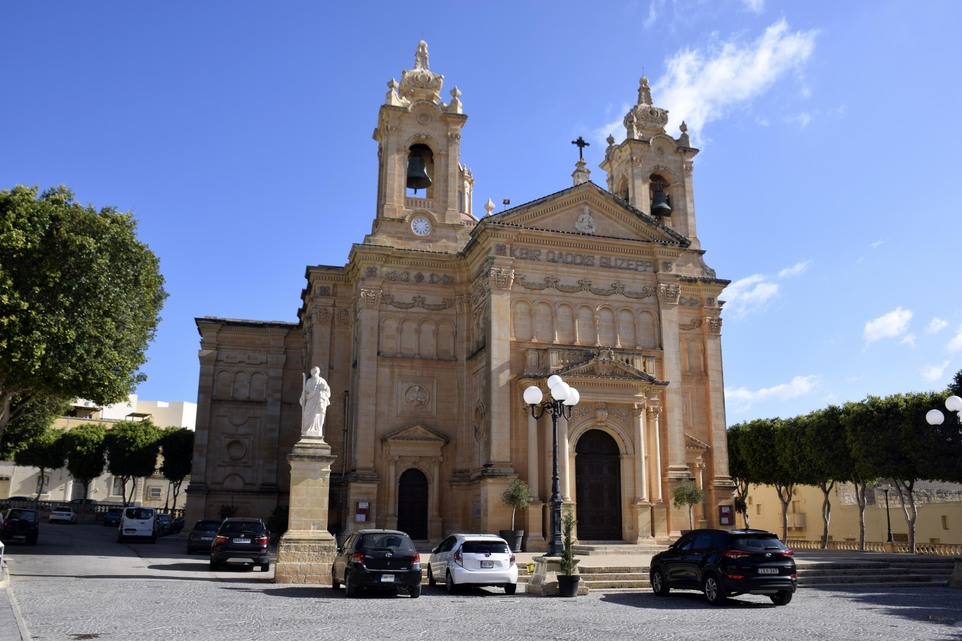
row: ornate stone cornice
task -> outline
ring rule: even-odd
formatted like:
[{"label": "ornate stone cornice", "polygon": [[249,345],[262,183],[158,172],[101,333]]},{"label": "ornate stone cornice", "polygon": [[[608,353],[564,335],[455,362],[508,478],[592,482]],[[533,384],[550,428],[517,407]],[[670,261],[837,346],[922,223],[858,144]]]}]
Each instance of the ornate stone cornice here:
[{"label": "ornate stone cornice", "polygon": [[515,276],[515,282],[524,289],[535,291],[541,291],[551,288],[563,293],[570,293],[587,292],[599,296],[610,296],[616,294],[632,299],[644,299],[655,295],[657,289],[653,286],[643,286],[639,291],[628,291],[624,283],[618,282],[611,283],[607,289],[594,287],[591,280],[582,279],[573,285],[566,285],[561,283],[559,278],[555,276],[545,276],[542,283],[528,282],[524,275]]}]

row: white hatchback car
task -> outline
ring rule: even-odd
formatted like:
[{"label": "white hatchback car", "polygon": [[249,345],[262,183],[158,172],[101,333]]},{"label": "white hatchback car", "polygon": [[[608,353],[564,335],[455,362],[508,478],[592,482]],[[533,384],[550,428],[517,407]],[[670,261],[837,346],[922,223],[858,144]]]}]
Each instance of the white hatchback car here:
[{"label": "white hatchback car", "polygon": [[62,523],[73,524],[77,522],[77,515],[70,508],[62,507],[57,507],[52,510],[49,516],[49,523]]},{"label": "white hatchback car", "polygon": [[461,585],[502,587],[507,595],[515,594],[517,588],[518,570],[515,557],[504,539],[492,534],[476,534],[456,533],[448,536],[431,552],[427,573],[429,585],[435,586],[438,581],[443,581],[449,593],[455,593]]}]

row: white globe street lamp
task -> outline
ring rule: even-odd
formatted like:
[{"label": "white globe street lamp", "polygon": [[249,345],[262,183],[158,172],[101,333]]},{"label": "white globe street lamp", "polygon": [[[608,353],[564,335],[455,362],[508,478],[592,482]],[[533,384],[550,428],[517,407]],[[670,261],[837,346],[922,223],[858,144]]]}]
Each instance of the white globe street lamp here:
[{"label": "white globe street lamp", "polygon": [[553,444],[552,455],[552,494],[550,499],[551,531],[546,556],[552,557],[561,556],[564,546],[562,538],[561,525],[562,507],[563,503],[560,493],[560,482],[558,468],[558,441],[557,422],[559,417],[570,418],[573,408],[580,400],[579,392],[565,383],[559,375],[552,375],[546,380],[550,391],[549,399],[545,400],[541,389],[536,386],[530,386],[523,391],[524,402],[529,406],[533,417],[537,420],[547,413],[551,416]]}]

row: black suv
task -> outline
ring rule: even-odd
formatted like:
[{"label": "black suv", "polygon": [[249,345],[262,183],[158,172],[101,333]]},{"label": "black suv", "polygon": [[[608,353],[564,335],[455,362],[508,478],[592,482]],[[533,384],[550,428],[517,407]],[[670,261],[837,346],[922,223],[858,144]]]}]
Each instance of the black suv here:
[{"label": "black suv", "polygon": [[10,508],[4,513],[2,529],[0,533],[0,539],[5,543],[15,540],[21,540],[31,545],[36,545],[38,540],[40,519],[37,510],[22,508]]},{"label": "black suv", "polygon": [[787,547],[772,532],[750,529],[729,531],[709,529],[689,531],[666,550],[655,555],[651,561],[650,580],[654,593],[659,596],[666,596],[672,588],[702,590],[710,603],[717,605],[723,603],[727,597],[742,594],[768,595],[775,605],[785,605],[790,602],[797,586],[797,572],[792,550]]},{"label": "black suv", "polygon": [[261,571],[268,572],[270,567],[269,533],[263,521],[257,518],[227,518],[220,525],[210,546],[210,570],[217,570],[224,564],[241,564],[261,567]]},{"label": "black suv", "polygon": [[357,596],[362,589],[405,591],[413,598],[418,598],[421,593],[422,570],[419,555],[410,537],[404,532],[394,530],[364,529],[353,533],[337,551],[332,567],[332,586],[335,590],[343,583],[347,597]]}]

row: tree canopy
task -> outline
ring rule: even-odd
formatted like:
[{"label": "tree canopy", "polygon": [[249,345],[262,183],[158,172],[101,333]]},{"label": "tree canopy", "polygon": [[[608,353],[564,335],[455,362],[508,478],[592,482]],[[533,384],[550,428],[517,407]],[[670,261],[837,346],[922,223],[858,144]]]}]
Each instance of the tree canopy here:
[{"label": "tree canopy", "polygon": [[191,470],[194,439],[194,432],[187,428],[169,428],[163,431],[160,440],[163,461],[161,467],[161,473],[171,484],[173,496],[173,504],[172,509],[176,509],[177,501],[182,482],[189,475]]},{"label": "tree canopy", "polygon": [[[109,472],[120,479],[125,489],[129,480],[151,476],[157,468],[157,461],[160,450],[161,431],[148,420],[138,422],[125,422],[117,424],[107,431],[104,441],[107,453]],[[125,493],[124,503],[129,502]]]},{"label": "tree canopy", "polygon": [[73,478],[82,483],[84,490],[84,498],[88,498],[89,483],[102,474],[106,464],[104,441],[107,429],[103,424],[95,423],[86,423],[65,432],[64,445],[66,453],[68,471]]},{"label": "tree canopy", "polygon": [[109,207],[98,210],[75,202],[73,192],[62,186],[39,193],[36,187],[19,186],[0,192],[0,392],[0,438],[9,422],[36,397],[83,398],[102,404],[123,401],[145,377],[138,369],[145,361],[145,349],[154,336],[166,295],[157,257],[136,236],[136,224],[132,213],[121,213]]}]

